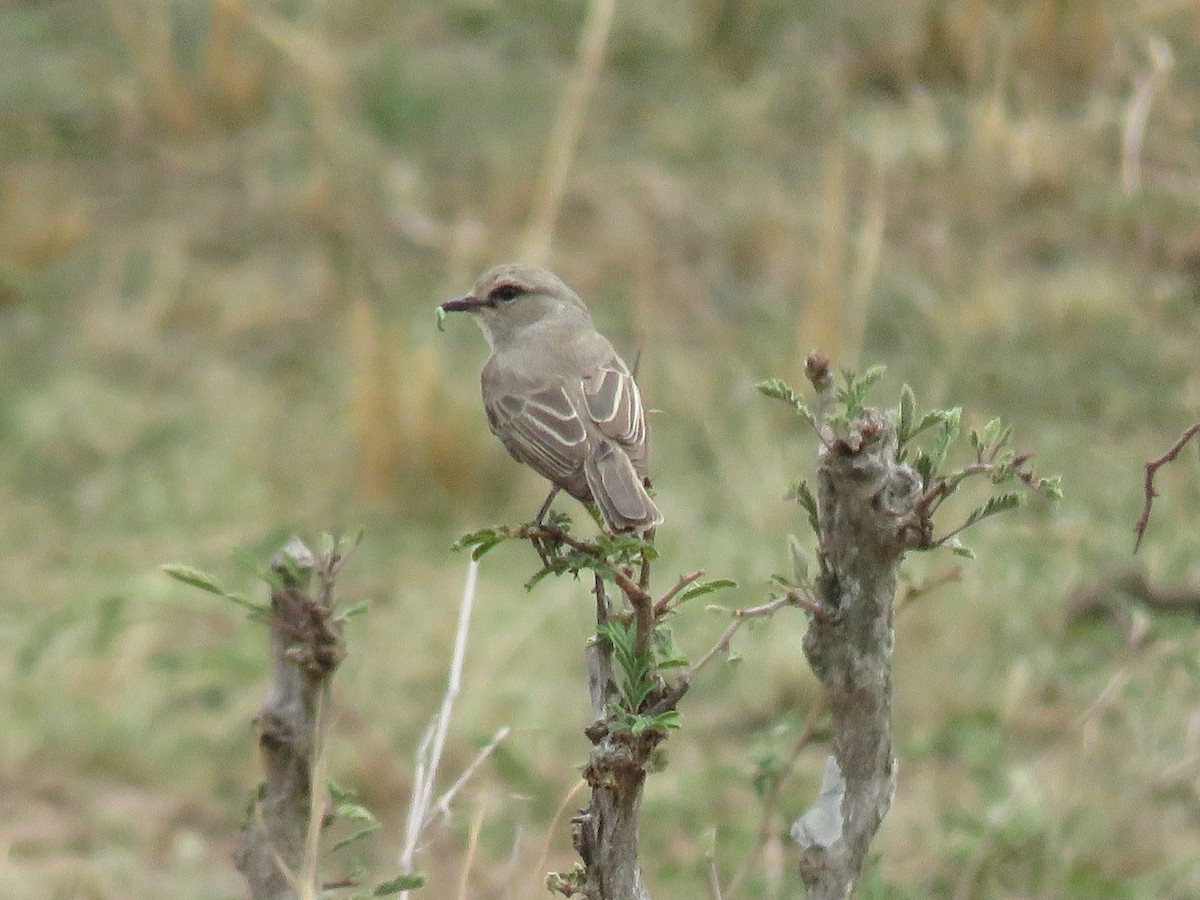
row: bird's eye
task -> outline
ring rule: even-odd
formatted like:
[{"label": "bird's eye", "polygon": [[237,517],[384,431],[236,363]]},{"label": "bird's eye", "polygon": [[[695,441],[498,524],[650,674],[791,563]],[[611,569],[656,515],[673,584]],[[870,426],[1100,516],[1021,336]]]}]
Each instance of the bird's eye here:
[{"label": "bird's eye", "polygon": [[523,292],[517,284],[505,283],[494,288],[489,295],[491,300],[510,301],[515,299]]}]

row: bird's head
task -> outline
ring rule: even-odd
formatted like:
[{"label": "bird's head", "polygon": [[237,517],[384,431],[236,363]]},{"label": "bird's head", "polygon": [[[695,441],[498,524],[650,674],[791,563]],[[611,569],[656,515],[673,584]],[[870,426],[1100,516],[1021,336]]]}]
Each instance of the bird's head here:
[{"label": "bird's head", "polygon": [[441,304],[441,308],[447,312],[467,311],[472,314],[492,347],[502,349],[530,330],[561,328],[566,332],[575,327],[591,327],[590,315],[583,301],[555,275],[545,270],[510,263],[493,267],[478,278],[471,292],[464,296]]}]

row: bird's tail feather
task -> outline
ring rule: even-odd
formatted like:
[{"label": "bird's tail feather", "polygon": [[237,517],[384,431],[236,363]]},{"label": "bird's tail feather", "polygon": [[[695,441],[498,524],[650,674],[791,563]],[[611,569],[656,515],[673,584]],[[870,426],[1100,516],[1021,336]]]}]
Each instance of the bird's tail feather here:
[{"label": "bird's tail feather", "polygon": [[645,530],[662,522],[663,517],[649,495],[626,453],[610,441],[601,441],[585,461],[584,472],[589,489],[606,522],[613,531]]}]

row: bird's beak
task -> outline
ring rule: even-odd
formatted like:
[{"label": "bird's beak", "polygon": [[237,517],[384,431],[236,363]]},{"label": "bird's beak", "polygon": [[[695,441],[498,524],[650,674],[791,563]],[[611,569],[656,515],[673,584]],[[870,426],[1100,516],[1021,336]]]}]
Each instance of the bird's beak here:
[{"label": "bird's beak", "polygon": [[495,305],[487,299],[480,299],[470,294],[460,298],[452,299],[441,304],[441,309],[446,312],[469,311],[480,308]]}]

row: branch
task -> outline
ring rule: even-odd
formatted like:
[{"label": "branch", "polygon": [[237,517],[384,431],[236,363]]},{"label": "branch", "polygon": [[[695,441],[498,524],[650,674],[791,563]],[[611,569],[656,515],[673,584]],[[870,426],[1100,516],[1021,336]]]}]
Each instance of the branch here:
[{"label": "branch", "polygon": [[806,609],[815,614],[827,615],[828,611],[821,607],[816,601],[797,590],[792,590],[785,595],[757,606],[731,610],[732,620],[714,645],[687,669],[682,681],[689,684],[698,672],[703,668],[719,653],[728,652],[732,638],[742,626],[752,619],[769,617],[786,606],[794,606]]},{"label": "branch", "polygon": [[792,836],[800,845],[800,873],[811,899],[846,898],[856,885],[875,834],[890,806],[895,785],[895,764],[891,740],[893,613],[899,563],[911,545],[904,524],[917,515],[921,492],[918,473],[896,459],[896,433],[887,415],[863,408],[850,426],[862,439],[852,444],[843,441],[821,452],[818,469],[821,572],[817,582],[817,602],[826,615],[814,614],[802,645],[811,668],[824,687],[831,718],[833,743],[821,794],[814,807],[793,825]]},{"label": "branch", "polygon": [[1159,458],[1148,461],[1145,465],[1144,498],[1144,504],[1142,513],[1136,523],[1134,528],[1136,536],[1134,553],[1139,549],[1149,522],[1153,501],[1158,495],[1154,487],[1154,479],[1159,468],[1175,460],[1183,449],[1191,439],[1200,433],[1200,421],[1187,429],[1171,448]]},{"label": "branch", "polygon": [[[270,690],[257,718],[259,743],[265,774],[261,797],[244,827],[234,863],[247,879],[253,900],[290,900],[297,897],[309,898],[317,896],[317,851],[325,807],[322,740],[327,726],[331,678],[344,655],[340,621],[333,616],[333,585],[337,562],[330,556],[316,557],[299,538],[292,538],[271,562],[277,581],[271,592],[270,644],[271,650]],[[314,571],[318,577],[318,591],[312,589]]]},{"label": "branch", "polygon": [[[434,785],[443,751],[453,705],[460,689],[467,640],[477,583],[478,561],[473,558],[469,563],[462,595],[447,685],[439,710],[435,715],[418,750],[412,791],[405,830],[405,838],[398,862],[401,873],[412,873],[417,846],[423,831],[433,817],[430,807]],[[443,796],[443,801],[448,804],[452,791]],[[409,891],[400,892],[400,898],[407,898]]]},{"label": "branch", "polygon": [[654,612],[656,617],[664,614],[670,610],[671,601],[685,588],[704,576],[704,570],[698,570],[689,574],[680,576],[679,580],[655,603]]}]

